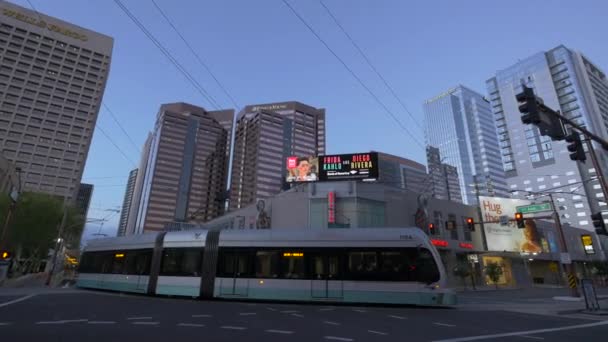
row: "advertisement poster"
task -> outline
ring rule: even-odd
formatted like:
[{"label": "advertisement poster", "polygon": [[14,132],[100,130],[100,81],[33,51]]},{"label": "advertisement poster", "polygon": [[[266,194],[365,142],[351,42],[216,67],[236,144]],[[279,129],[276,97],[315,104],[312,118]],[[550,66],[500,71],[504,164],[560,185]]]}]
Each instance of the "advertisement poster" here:
[{"label": "advertisement poster", "polygon": [[377,179],[379,174],[378,167],[378,155],[374,152],[368,153],[345,154],[337,155],[327,155],[319,157],[319,181],[325,181],[352,180],[370,180]]},{"label": "advertisement poster", "polygon": [[317,157],[297,157],[293,156],[287,158],[287,171],[286,180],[288,183],[297,182],[312,182],[318,180],[318,169],[319,169]]},{"label": "advertisement poster", "polygon": [[[542,253],[542,248],[541,239],[535,221],[531,219],[524,220],[525,224],[525,228],[519,229],[514,219],[516,207],[531,204],[531,202],[527,200],[480,196],[480,206],[484,223],[486,238],[489,251],[499,251],[531,253]],[[500,220],[501,215],[509,218],[507,225],[501,225]]]}]

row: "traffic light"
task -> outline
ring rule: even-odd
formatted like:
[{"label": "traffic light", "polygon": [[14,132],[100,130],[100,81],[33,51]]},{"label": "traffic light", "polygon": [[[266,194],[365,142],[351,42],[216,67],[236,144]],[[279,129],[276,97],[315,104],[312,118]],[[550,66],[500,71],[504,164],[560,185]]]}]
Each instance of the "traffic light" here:
[{"label": "traffic light", "polygon": [[592,214],[591,217],[593,224],[596,229],[596,234],[601,235],[608,235],[602,213],[598,212],[599,213]]},{"label": "traffic light", "polygon": [[523,91],[515,96],[519,104],[519,110],[522,114],[521,119],[522,123],[527,124],[537,124],[541,123],[540,110],[538,104],[537,99],[532,88],[529,88],[523,85]]},{"label": "traffic light", "polygon": [[469,231],[475,231],[475,225],[474,221],[472,217],[467,217],[466,220],[467,227]]},{"label": "traffic light", "polygon": [[572,131],[570,135],[566,136],[565,140],[569,143],[567,147],[568,151],[570,151],[570,159],[574,161],[578,160],[584,162],[585,162],[586,158],[585,151],[584,151],[579,132]]},{"label": "traffic light", "polygon": [[517,227],[520,228],[525,228],[525,224],[523,216],[524,215],[520,212],[516,212],[515,215],[515,219],[517,223]]},{"label": "traffic light", "polygon": [[9,251],[3,250],[4,251],[0,251],[0,260],[7,260],[11,258],[12,256],[12,255]]},{"label": "traffic light", "polygon": [[429,223],[428,226],[429,234],[431,235],[435,235],[435,225],[433,223]]}]

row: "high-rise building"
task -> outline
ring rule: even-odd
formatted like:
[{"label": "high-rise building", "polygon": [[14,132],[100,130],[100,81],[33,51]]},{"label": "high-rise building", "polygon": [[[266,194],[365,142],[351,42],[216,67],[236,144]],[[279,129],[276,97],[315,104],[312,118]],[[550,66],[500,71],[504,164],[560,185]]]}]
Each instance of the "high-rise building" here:
[{"label": "high-rise building", "polygon": [[[591,212],[607,209],[605,198],[597,181],[588,181],[595,177],[597,173],[590,160],[589,155],[586,163],[576,162],[570,160],[565,141],[552,141],[549,137],[541,136],[539,130],[533,125],[522,125],[515,95],[522,91],[522,85],[533,88],[536,95],[542,98],[544,104],[573,120],[605,139],[608,137],[608,83],[605,73],[582,54],[561,45],[546,52],[540,52],[522,60],[507,68],[496,72],[486,83],[498,131],[503,164],[510,190],[515,191],[514,196],[525,196],[527,191],[548,191],[563,192],[563,195],[554,195],[563,221],[575,227],[593,229],[590,217]],[[599,147],[597,151],[603,166],[607,165],[606,153]]]},{"label": "high-rise building", "polygon": [[[127,222],[126,234],[163,230],[166,224],[175,221],[182,222],[192,220],[203,222],[214,218],[223,214],[225,206],[227,182],[228,158],[234,114],[234,110],[207,111],[200,107],[184,103],[161,104],[153,134],[148,138],[142,159],[146,159],[140,166],[135,182],[132,205],[137,204],[136,214],[131,209]],[[133,214],[135,220],[133,230],[128,227]]]},{"label": "high-rise building", "polygon": [[144,186],[144,179],[146,174],[149,156],[153,137],[152,133],[149,133],[144,144],[136,177],[132,196],[129,208],[129,213],[127,216],[127,220],[124,235],[132,235],[138,233],[142,233],[142,231],[136,232],[136,226],[140,204],[142,198],[142,194]]},{"label": "high-rise building", "polygon": [[134,191],[138,172],[138,169],[134,169],[130,171],[127,184],[125,191],[118,227],[117,236],[123,236],[126,234],[126,230],[133,196]]},{"label": "high-rise building", "polygon": [[425,166],[417,162],[405,158],[384,153],[378,151],[378,161],[379,177],[378,181],[387,185],[409,190],[418,193],[422,193],[427,191],[427,174]]},{"label": "high-rise building", "polygon": [[94,186],[93,184],[81,183],[79,186],[78,191],[75,202],[78,212],[81,217],[86,218],[89,210],[91,199],[93,194]]},{"label": "high-rise building", "polygon": [[23,171],[23,190],[43,192],[66,198],[70,201],[75,201],[89,149],[109,71],[113,44],[112,38],[52,17],[38,13],[0,0],[0,149],[8,159]]},{"label": "high-rise building", "polygon": [[426,150],[427,156],[428,176],[424,193],[429,193],[432,197],[462,203],[463,201],[460,183],[460,178],[457,168],[451,165],[442,162],[441,154],[438,148],[431,146],[427,146]]},{"label": "high-rise building", "polygon": [[476,196],[471,185],[477,183],[484,183],[480,188],[480,194],[491,196],[508,197],[508,191],[502,166],[495,124],[489,102],[482,95],[460,85],[424,102],[424,106],[427,144],[438,148],[444,162],[457,168],[459,179],[462,201],[467,204],[476,204]]},{"label": "high-rise building", "polygon": [[318,109],[295,101],[247,106],[239,113],[237,118],[232,163],[230,199],[230,210],[244,207],[261,198],[267,198],[278,193],[283,189],[286,173],[286,161],[288,156],[309,156],[325,154],[325,109]]}]

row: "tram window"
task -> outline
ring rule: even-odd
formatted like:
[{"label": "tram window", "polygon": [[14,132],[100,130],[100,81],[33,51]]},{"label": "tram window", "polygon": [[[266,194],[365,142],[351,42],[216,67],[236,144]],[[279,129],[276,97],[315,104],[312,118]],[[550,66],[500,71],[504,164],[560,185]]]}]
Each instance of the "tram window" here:
[{"label": "tram window", "polygon": [[123,274],[136,274],[135,269],[135,265],[136,261],[137,251],[129,251],[125,253],[123,269]]},{"label": "tram window", "polygon": [[437,265],[431,253],[428,249],[417,249],[419,250],[411,249],[416,251],[415,256],[415,260],[414,264],[415,268],[412,273],[413,278],[415,278],[411,280],[427,283],[432,283],[437,281],[441,278],[438,270]]},{"label": "tram window", "polygon": [[279,274],[278,264],[279,258],[279,251],[257,251],[256,255],[255,268],[256,278],[278,278]]},{"label": "tram window", "polygon": [[305,260],[304,255],[295,257],[291,256],[286,256],[284,252],[281,261],[281,278],[294,279],[306,279],[306,273]]},{"label": "tram window", "polygon": [[248,251],[232,251],[220,250],[218,266],[218,277],[227,277],[248,278],[253,276],[252,267],[253,254]]},{"label": "tram window", "polygon": [[152,251],[150,250],[146,250],[142,251],[138,251],[136,258],[135,269],[135,274],[145,275],[149,275],[150,273],[150,268],[152,256]]},{"label": "tram window", "polygon": [[123,272],[123,267],[125,260],[125,254],[121,252],[122,253],[115,253],[112,260],[111,266],[110,273],[115,274],[122,274]]},{"label": "tram window", "polygon": [[367,280],[376,280],[377,276],[376,274],[378,270],[378,257],[376,251],[359,251],[355,252],[348,252],[348,266],[352,279]]},{"label": "tram window", "polygon": [[407,276],[407,271],[405,267],[405,259],[403,253],[396,251],[384,251],[380,253],[381,259],[381,264],[380,271],[382,279],[391,280],[409,280]]},{"label": "tram window", "polygon": [[202,256],[202,249],[186,248],[170,248],[164,250],[163,255],[160,275],[169,276],[200,276]]}]

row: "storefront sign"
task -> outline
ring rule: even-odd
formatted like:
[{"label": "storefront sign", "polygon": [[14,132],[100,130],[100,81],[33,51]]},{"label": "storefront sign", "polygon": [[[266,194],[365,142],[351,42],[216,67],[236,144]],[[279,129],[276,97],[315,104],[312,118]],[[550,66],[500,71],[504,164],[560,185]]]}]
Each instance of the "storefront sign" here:
[{"label": "storefront sign", "polygon": [[328,223],[335,223],[335,192],[331,191],[329,192],[328,193]]},{"label": "storefront sign", "polygon": [[595,251],[593,245],[593,241],[591,235],[581,235],[581,239],[583,246],[583,248],[586,254],[595,254]]},{"label": "storefront sign", "polygon": [[[514,217],[517,207],[521,207],[529,205],[530,201],[525,200],[480,196],[480,205],[488,249],[487,251],[537,253],[541,253],[542,251],[540,235],[533,219],[525,219],[525,229],[518,229]],[[507,225],[502,225],[500,219],[505,216],[511,219]],[[503,218],[502,223],[505,223]]]}]

